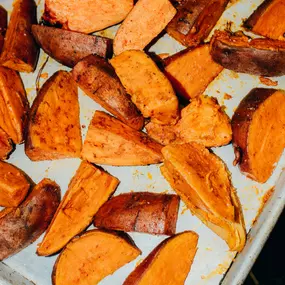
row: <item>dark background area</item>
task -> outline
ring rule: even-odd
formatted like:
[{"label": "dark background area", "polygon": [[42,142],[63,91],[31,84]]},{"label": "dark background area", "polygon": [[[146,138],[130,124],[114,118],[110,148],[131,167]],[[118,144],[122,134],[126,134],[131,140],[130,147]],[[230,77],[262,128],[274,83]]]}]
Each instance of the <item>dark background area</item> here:
[{"label": "dark background area", "polygon": [[285,285],[285,210],[284,210],[262,250],[251,271],[244,283],[244,285]]}]

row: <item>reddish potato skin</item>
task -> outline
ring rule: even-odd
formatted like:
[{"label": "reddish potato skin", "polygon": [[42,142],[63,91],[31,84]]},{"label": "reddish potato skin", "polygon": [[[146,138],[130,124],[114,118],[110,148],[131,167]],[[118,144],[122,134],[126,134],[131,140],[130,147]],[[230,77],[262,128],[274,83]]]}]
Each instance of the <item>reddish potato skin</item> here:
[{"label": "reddish potato skin", "polygon": [[32,25],[32,31],[33,35],[36,41],[43,50],[50,56],[62,64],[72,68],[78,62],[85,57],[91,54],[95,54],[102,57],[106,58],[110,58],[112,55],[112,41],[111,39],[94,35],[88,35],[81,33],[65,30],[57,28],[39,25]]},{"label": "reddish potato skin", "polygon": [[4,40],[7,28],[8,16],[7,12],[0,4],[0,54],[1,52],[4,44]]},{"label": "reddish potato skin", "polygon": [[4,211],[0,212],[0,261],[20,251],[38,239],[42,233],[46,230],[60,202],[60,187],[54,182],[48,179],[43,179],[40,183],[36,185],[23,203],[17,208],[6,208]]},{"label": "reddish potato skin", "polygon": [[137,193],[125,193],[112,198],[101,207],[94,218],[94,226],[114,230],[119,230],[127,232],[143,232],[153,234],[160,234],[171,235],[175,234],[180,198],[176,195],[158,194],[146,192],[139,192]]},{"label": "reddish potato skin", "polygon": [[14,148],[12,140],[9,137],[0,127],[0,160],[8,158],[10,153],[12,152]]}]

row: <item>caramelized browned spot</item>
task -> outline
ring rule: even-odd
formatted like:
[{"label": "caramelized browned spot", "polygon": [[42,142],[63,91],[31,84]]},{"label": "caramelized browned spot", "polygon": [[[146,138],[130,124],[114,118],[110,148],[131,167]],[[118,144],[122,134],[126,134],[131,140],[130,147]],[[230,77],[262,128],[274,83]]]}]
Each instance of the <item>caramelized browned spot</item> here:
[{"label": "caramelized browned spot", "polygon": [[7,159],[9,155],[12,151],[13,149],[13,145],[12,141],[9,137],[6,132],[2,131],[4,130],[0,128],[0,160],[3,159]]}]

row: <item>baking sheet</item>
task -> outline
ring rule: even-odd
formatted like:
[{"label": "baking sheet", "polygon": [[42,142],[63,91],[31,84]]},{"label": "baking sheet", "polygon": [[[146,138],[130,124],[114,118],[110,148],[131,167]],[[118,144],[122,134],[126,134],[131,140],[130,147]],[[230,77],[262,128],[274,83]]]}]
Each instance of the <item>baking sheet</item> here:
[{"label": "baking sheet", "polygon": [[[190,273],[185,284],[219,284],[230,266],[236,254],[235,252],[229,252],[225,243],[187,210],[185,205],[181,202],[177,227],[177,232],[188,230],[195,230],[200,235],[197,254]],[[284,202],[285,192],[282,187],[285,177],[283,177],[272,199],[261,216],[251,232],[250,240],[243,252],[239,256],[224,280],[224,284],[240,284],[246,275],[282,209]],[[232,180],[243,207],[247,231],[251,229],[252,223],[258,212],[264,195],[277,181],[285,164],[283,155],[272,176],[267,183],[262,185],[245,178],[232,164],[234,157],[233,149],[231,145],[213,150],[224,160],[232,174]],[[38,285],[51,285],[51,273],[53,265],[57,256],[49,257],[38,257],[35,253],[37,244],[41,241],[42,237],[33,244],[16,255],[4,261],[4,264],[8,265],[16,277],[10,278],[7,282],[7,268],[3,263],[0,267],[0,284],[28,284],[27,279]],[[32,162],[25,156],[23,144],[16,149],[8,161],[23,169],[36,183],[45,177],[53,178],[61,187],[63,195],[69,182],[80,163],[80,159],[69,159],[54,161]],[[226,111],[230,117],[241,99],[254,87],[267,87],[261,84],[258,77],[242,74],[238,74],[228,70],[224,70],[215,81],[210,84],[204,94],[217,97],[221,105],[225,105]],[[143,191],[171,193],[173,192],[160,173],[159,166],[151,166],[142,167],[118,167],[102,166],[113,175],[119,178],[121,182],[115,194],[132,191]],[[166,238],[165,236],[155,236],[139,233],[132,233],[131,235],[138,247],[142,250],[143,254],[134,261],[121,268],[112,275],[104,279],[100,284],[105,285],[117,285],[121,284],[138,263],[160,242]],[[225,29],[229,22],[234,22],[231,26],[233,31],[238,30],[240,25],[262,1],[258,0],[232,1],[215,28]],[[81,126],[84,139],[90,120],[95,110],[104,110],[79,90]],[[184,48],[165,34],[150,50],[159,53],[167,53],[172,54]],[[32,75],[21,74],[27,91],[29,101],[32,102],[36,94],[35,85],[38,70]],[[69,70],[50,58],[43,72],[46,76],[50,76],[59,69]],[[97,33],[106,36],[113,37],[117,27],[113,27],[107,30]],[[279,82],[277,88],[285,89],[285,77],[273,78]],[[11,0],[1,0],[0,3],[11,12]],[[47,56],[42,51],[37,69],[41,67]],[[42,15],[44,0],[38,2],[38,16]],[[23,281],[19,281],[17,272],[24,277]],[[225,94],[231,95],[233,99],[225,99]],[[47,79],[41,78],[41,84]]]}]

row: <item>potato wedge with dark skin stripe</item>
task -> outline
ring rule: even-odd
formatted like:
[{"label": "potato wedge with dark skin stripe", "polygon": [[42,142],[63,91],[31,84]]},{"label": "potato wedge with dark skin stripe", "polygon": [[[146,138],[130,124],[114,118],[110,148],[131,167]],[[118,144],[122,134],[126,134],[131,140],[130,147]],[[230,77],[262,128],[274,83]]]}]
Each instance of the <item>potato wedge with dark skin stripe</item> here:
[{"label": "potato wedge with dark skin stripe", "polygon": [[9,137],[5,131],[1,128],[0,129],[0,160],[3,159],[3,160],[8,158],[10,153],[12,152],[14,148],[12,140]]},{"label": "potato wedge with dark skin stripe", "polygon": [[112,114],[129,126],[138,130],[142,129],[144,123],[144,119],[137,108],[131,100],[130,96],[126,92],[118,77],[115,72],[114,68],[104,59],[95,55],[90,55],[79,62],[73,69],[72,74],[74,79],[82,90],[91,98]]},{"label": "potato wedge with dark skin stripe", "polygon": [[109,275],[113,274],[117,270],[124,265],[130,262],[139,256],[141,252],[128,235],[122,232],[118,232],[97,230],[91,230],[78,237],[75,237],[66,247],[61,253],[57,259],[53,269],[52,278],[52,285],[72,285],[89,284],[96,285],[103,279]]},{"label": "potato wedge with dark skin stripe", "polygon": [[211,48],[210,52],[213,60],[228,69],[238,72],[268,77],[281,76],[285,74],[285,42],[281,41],[262,38],[251,39],[240,32],[233,34],[223,31],[216,31],[211,41]]},{"label": "potato wedge with dark skin stripe", "polygon": [[236,156],[235,164],[239,163],[240,170],[248,177],[261,183],[265,183],[271,175],[285,147],[285,91],[273,89],[259,88],[255,88],[243,99],[237,108],[232,118],[233,140],[233,144]]},{"label": "potato wedge with dark skin stripe", "polygon": [[40,236],[47,228],[60,202],[60,187],[54,182],[46,178],[36,185],[23,203],[17,208],[7,208],[0,213],[0,261],[20,251],[37,240]]},{"label": "potato wedge with dark skin stripe", "polygon": [[112,198],[101,207],[94,218],[94,226],[112,230],[118,230],[128,232],[141,232],[153,234],[160,234],[171,235],[175,234],[180,199],[178,195],[159,194],[147,192],[139,192],[135,193],[125,193]]},{"label": "potato wedge with dark skin stripe", "polygon": [[1,53],[4,43],[5,36],[7,28],[8,15],[6,10],[5,9],[5,8],[0,5],[0,53]]},{"label": "potato wedge with dark skin stripe", "polygon": [[160,243],[135,269],[127,278],[122,285],[148,285],[152,284],[161,285],[183,285],[189,273],[197,250],[198,236],[195,232],[185,231],[169,238]]}]

